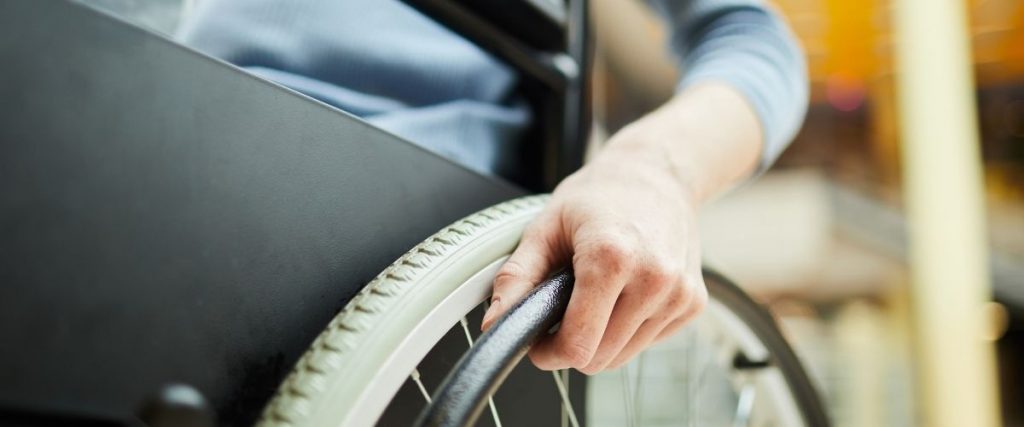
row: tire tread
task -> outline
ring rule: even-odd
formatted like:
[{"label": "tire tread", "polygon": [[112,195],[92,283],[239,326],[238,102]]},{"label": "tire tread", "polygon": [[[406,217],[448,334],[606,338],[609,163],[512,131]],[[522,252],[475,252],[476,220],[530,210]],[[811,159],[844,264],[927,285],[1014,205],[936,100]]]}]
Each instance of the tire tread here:
[{"label": "tire tread", "polygon": [[443,229],[409,251],[378,275],[350,300],[342,311],[334,317],[296,364],[267,405],[257,425],[264,426],[302,426],[316,404],[315,396],[326,391],[328,378],[337,370],[345,366],[345,358],[361,345],[372,326],[387,312],[387,308],[401,300],[414,284],[449,254],[460,248],[462,243],[498,225],[505,219],[520,212],[540,206],[547,200],[547,196],[539,195],[514,199],[491,207],[466,217]]}]

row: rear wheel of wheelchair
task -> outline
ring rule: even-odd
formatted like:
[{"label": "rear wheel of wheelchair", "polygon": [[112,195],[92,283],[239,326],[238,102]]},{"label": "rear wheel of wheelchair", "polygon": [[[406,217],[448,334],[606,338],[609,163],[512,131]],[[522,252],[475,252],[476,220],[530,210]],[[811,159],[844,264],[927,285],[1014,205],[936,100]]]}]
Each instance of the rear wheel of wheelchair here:
[{"label": "rear wheel of wheelchair", "polygon": [[[425,407],[447,402],[431,402],[432,392],[466,349],[474,344],[495,272],[517,244],[524,227],[539,211],[547,197],[535,196],[505,202],[462,219],[413,248],[366,286],[328,325],[297,364],[264,411],[259,423],[268,426],[331,426],[412,425]],[[482,413],[475,425],[675,426],[680,425],[777,426],[825,426],[829,423],[815,390],[769,314],[718,273],[704,271],[710,299],[706,312],[675,336],[651,348],[621,369],[589,377],[538,371],[527,363],[520,363],[490,400],[481,396]]]}]

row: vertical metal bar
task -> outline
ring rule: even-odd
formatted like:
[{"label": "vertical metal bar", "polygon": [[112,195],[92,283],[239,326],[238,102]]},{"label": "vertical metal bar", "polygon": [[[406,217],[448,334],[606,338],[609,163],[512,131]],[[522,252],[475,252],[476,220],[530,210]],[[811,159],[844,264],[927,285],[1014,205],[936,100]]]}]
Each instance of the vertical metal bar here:
[{"label": "vertical metal bar", "polygon": [[918,408],[923,425],[996,427],[1000,421],[993,348],[982,340],[982,305],[990,296],[978,136],[965,2],[961,0],[898,0],[895,11],[897,84],[904,167],[904,191],[910,228],[910,260],[914,326],[916,330],[917,390]]},{"label": "vertical metal bar", "polygon": [[570,0],[568,4],[567,41],[567,54],[574,66],[571,73],[563,67],[567,82],[563,99],[564,105],[562,120],[563,129],[558,157],[559,163],[557,173],[560,180],[579,169],[583,163],[583,158],[591,124],[591,96],[590,85],[593,48],[590,24],[589,0]]}]

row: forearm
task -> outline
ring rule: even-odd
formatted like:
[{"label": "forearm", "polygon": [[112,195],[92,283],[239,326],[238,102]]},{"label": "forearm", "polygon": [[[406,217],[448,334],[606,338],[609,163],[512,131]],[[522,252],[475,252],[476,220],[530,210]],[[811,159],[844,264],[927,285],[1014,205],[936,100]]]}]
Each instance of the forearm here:
[{"label": "forearm", "polygon": [[807,70],[798,42],[781,17],[766,6],[764,0],[650,0],[658,6],[670,27],[672,44],[684,73],[679,86],[681,90],[710,82],[724,83],[740,94],[756,114],[762,133],[758,170],[762,171],[768,168],[794,137],[800,126],[806,109],[808,94]]},{"label": "forearm", "polygon": [[609,143],[594,162],[601,163],[637,164],[636,172],[666,174],[670,175],[681,191],[688,192],[697,203],[709,199],[749,177],[757,168],[762,149],[763,133],[756,112],[739,92],[727,84],[709,81],[689,87],[676,95],[671,101],[620,131]]},{"label": "forearm", "polygon": [[756,115],[743,96],[729,85],[709,81],[683,89],[672,101],[616,134],[594,160],[564,180],[553,193],[545,209],[525,231],[517,249],[497,274],[491,306],[483,323],[487,327],[503,312],[555,269],[571,262],[576,276],[575,289],[556,337],[540,341],[531,349],[530,358],[541,369],[563,369],[570,366],[588,374],[618,368],[644,348],[671,335],[704,309],[708,296],[701,271],[700,241],[697,235],[696,212],[701,202],[749,175],[757,166],[762,136]]},{"label": "forearm", "polygon": [[646,347],[671,335],[704,309],[709,296],[703,281],[696,214],[699,204],[769,165],[797,128],[805,100],[805,80],[795,44],[788,40],[782,25],[755,0],[663,1],[668,17],[690,32],[676,31],[676,41],[691,67],[675,99],[615,134],[594,160],[561,182],[544,209],[525,231],[518,247],[497,274],[491,306],[482,323],[487,326],[555,269],[571,261],[575,276],[575,287],[558,333],[532,346],[529,357],[540,369],[576,368],[587,374],[620,367]]}]

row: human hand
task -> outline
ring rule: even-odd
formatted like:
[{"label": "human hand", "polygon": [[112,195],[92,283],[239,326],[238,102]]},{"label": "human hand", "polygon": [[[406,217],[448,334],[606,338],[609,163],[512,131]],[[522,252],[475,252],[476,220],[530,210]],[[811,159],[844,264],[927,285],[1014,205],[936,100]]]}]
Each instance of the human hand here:
[{"label": "human hand", "polygon": [[658,159],[656,151],[643,149],[636,133],[621,132],[597,159],[563,181],[555,190],[543,211],[525,231],[518,247],[496,275],[490,309],[484,316],[483,329],[489,328],[494,321],[553,271],[571,262],[577,280],[559,331],[532,346],[528,356],[538,368],[547,370],[575,368],[586,374],[617,368],[654,343],[676,331],[703,309],[708,298],[701,273],[700,252],[696,228],[696,198],[664,159]]}]

